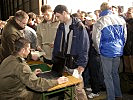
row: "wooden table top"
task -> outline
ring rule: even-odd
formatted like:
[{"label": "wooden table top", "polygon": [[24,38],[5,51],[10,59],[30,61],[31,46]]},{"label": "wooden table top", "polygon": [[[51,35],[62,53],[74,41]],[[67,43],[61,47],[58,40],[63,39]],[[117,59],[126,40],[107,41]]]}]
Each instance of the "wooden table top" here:
[{"label": "wooden table top", "polygon": [[26,62],[30,65],[35,64],[43,64],[45,62],[39,61],[35,61],[31,60],[31,61]]},{"label": "wooden table top", "polygon": [[83,81],[72,76],[67,76],[68,80],[69,81],[63,84],[60,84],[49,89],[48,88],[48,92],[51,91],[55,90],[66,87],[78,84],[82,82]]},{"label": "wooden table top", "polygon": [[[44,64],[44,62],[40,61],[41,60],[35,61],[32,60],[27,62],[29,65],[35,65],[40,64]],[[53,66],[45,63],[47,66],[51,67]]]}]

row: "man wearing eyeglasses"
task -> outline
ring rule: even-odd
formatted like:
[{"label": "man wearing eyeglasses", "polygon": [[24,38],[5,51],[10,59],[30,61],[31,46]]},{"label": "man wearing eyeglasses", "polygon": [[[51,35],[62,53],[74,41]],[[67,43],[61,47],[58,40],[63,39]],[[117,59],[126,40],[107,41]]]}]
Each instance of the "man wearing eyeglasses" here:
[{"label": "man wearing eyeglasses", "polygon": [[20,10],[16,12],[14,17],[10,18],[7,23],[7,24],[3,29],[1,40],[0,55],[0,63],[8,56],[14,51],[14,41],[19,38],[22,37],[24,37],[24,34],[19,30],[23,30],[27,24],[29,18],[26,12],[25,12],[21,10]]}]

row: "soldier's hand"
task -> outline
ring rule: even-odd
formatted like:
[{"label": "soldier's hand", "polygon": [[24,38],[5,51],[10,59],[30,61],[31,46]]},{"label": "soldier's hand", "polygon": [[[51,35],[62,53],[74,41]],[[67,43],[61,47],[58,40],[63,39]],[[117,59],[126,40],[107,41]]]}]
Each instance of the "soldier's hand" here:
[{"label": "soldier's hand", "polygon": [[32,60],[37,61],[39,58],[38,54],[32,54]]},{"label": "soldier's hand", "polygon": [[58,84],[62,84],[66,82],[68,82],[68,78],[63,76],[57,79],[58,83]]},{"label": "soldier's hand", "polygon": [[42,71],[42,70],[38,68],[39,69],[35,69],[34,72],[36,75],[43,72]]}]

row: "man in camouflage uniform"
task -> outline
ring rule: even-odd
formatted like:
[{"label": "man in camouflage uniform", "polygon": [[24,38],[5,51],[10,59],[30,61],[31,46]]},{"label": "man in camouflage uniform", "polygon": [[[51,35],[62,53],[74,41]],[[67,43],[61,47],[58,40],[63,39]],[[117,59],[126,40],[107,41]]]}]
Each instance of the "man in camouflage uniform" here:
[{"label": "man in camouflage uniform", "polygon": [[15,40],[21,38],[19,37],[24,37],[24,34],[19,30],[23,30],[27,24],[29,18],[26,12],[25,12],[21,10],[20,10],[16,12],[14,17],[11,17],[7,22],[7,23],[3,29],[1,38],[1,42],[0,55],[0,63],[7,57],[11,54],[14,49],[14,42]]},{"label": "man in camouflage uniform", "polygon": [[[58,84],[61,84],[68,81],[69,80],[65,77],[61,77],[56,80],[55,79],[51,80],[47,80],[44,78],[37,77],[35,73],[31,71],[30,67],[27,64],[24,59],[29,54],[30,50],[30,46],[29,41],[23,38],[19,38],[21,39],[15,41],[14,46],[15,49],[12,55],[8,56],[6,59],[5,58],[1,64],[0,69],[0,81],[1,79],[0,88],[0,100],[40,100],[42,95],[41,94],[41,91],[42,92],[46,91],[50,88]],[[34,92],[36,91],[40,93],[38,93]],[[31,90],[35,90],[33,91],[31,91]],[[29,89],[27,88],[30,88],[30,90]]]}]

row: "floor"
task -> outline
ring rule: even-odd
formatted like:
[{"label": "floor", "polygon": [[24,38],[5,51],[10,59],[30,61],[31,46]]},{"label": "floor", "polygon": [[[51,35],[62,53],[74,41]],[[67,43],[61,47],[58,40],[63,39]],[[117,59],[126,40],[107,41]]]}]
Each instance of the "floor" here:
[{"label": "floor", "polygon": [[[133,74],[127,73],[121,73],[120,76],[121,85],[121,89],[123,93],[122,92],[123,96],[123,100],[133,100]],[[106,92],[104,91],[102,92],[100,92],[100,96],[96,97],[97,98],[89,99],[90,100],[106,100]],[[87,91],[86,92],[87,95],[91,93]]]},{"label": "floor", "polygon": [[[90,100],[106,100],[106,92],[104,91],[102,92],[100,92],[100,96],[96,97],[92,99],[87,99]],[[123,93],[123,100],[133,100],[133,91],[128,93]],[[87,95],[91,93],[87,91],[86,91]]]}]

